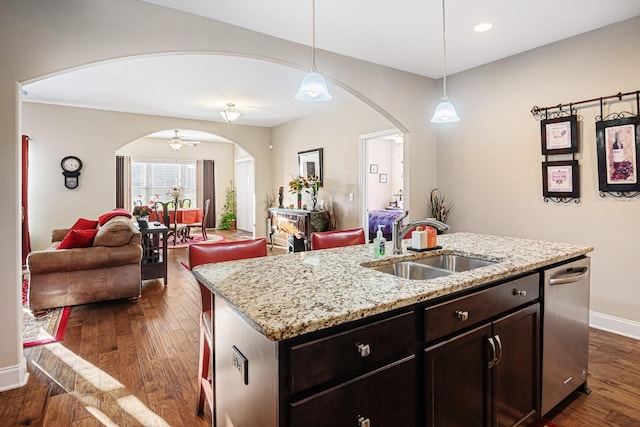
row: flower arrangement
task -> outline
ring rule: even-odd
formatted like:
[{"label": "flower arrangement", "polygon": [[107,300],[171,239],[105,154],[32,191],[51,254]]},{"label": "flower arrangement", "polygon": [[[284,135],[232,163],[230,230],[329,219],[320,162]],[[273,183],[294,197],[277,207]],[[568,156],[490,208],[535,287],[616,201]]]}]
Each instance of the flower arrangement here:
[{"label": "flower arrangement", "polygon": [[166,194],[170,196],[176,202],[181,199],[182,199],[183,194],[183,190],[182,186],[170,186]]},{"label": "flower arrangement", "polygon": [[148,216],[152,213],[152,209],[150,206],[144,205],[139,205],[134,207],[132,214],[136,217],[144,217]]},{"label": "flower arrangement", "polygon": [[311,194],[312,210],[316,210],[317,198],[317,194],[321,183],[316,175],[311,175],[307,177],[303,177],[299,175],[297,176],[293,176],[289,184],[290,193],[298,195],[298,206],[299,210],[302,207],[301,202],[301,193],[304,189],[304,191]]}]

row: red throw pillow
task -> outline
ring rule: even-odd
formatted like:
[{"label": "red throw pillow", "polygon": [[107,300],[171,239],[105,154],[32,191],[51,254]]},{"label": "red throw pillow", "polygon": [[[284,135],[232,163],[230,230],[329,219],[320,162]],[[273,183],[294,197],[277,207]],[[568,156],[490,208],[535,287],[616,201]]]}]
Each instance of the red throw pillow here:
[{"label": "red throw pillow", "polygon": [[100,226],[104,225],[107,221],[116,216],[125,216],[131,219],[132,215],[129,211],[121,208],[116,208],[104,214],[99,217],[98,222]]},{"label": "red throw pillow", "polygon": [[98,224],[98,220],[91,220],[83,218],[79,218],[71,227],[71,229],[78,230],[95,229]]},{"label": "red throw pillow", "polygon": [[88,247],[92,246],[94,238],[99,230],[97,229],[93,229],[77,230],[71,229],[67,234],[58,246],[57,249],[68,249]]}]

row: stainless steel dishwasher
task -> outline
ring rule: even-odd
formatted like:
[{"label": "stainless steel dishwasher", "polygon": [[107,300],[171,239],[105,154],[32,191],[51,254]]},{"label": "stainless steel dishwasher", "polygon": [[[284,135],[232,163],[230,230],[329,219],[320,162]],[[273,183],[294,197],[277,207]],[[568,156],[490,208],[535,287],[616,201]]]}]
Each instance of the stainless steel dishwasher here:
[{"label": "stainless steel dishwasher", "polygon": [[544,301],[543,324],[541,411],[543,416],[570,394],[581,386],[585,392],[589,391],[586,385],[588,369],[589,329],[590,259],[588,257],[545,270],[544,277]]}]

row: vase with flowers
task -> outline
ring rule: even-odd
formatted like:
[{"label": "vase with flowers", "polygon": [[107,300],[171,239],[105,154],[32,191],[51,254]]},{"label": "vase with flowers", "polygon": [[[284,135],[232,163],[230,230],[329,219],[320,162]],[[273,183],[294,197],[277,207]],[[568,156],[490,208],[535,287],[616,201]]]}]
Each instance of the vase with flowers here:
[{"label": "vase with flowers", "polygon": [[180,206],[179,202],[183,197],[183,187],[181,186],[171,186],[166,193],[166,195],[169,195],[175,204],[175,206]]},{"label": "vase with flowers", "polygon": [[308,185],[305,191],[310,194],[312,206],[312,211],[317,211],[317,197],[319,189],[321,183],[316,175],[310,175],[307,179]]},{"label": "vase with flowers", "polygon": [[152,212],[152,207],[145,205],[136,205],[133,210],[132,214],[137,220],[140,229],[144,229],[148,228],[148,217]]},{"label": "vase with flowers", "polygon": [[308,187],[308,182],[307,178],[298,175],[292,177],[292,179],[289,183],[290,192],[297,195],[297,209],[302,209],[302,189]]}]

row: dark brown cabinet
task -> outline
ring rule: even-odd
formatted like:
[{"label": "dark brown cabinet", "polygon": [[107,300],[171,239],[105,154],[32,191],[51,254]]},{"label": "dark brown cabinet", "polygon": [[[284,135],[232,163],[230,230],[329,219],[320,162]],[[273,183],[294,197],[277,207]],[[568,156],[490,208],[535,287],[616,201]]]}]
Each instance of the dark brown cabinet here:
[{"label": "dark brown cabinet", "polygon": [[426,348],[424,356],[425,425],[430,427],[445,426],[451,427],[462,426],[513,426],[526,419],[535,420],[539,403],[539,303],[536,302],[510,314],[485,322],[470,330]]},{"label": "dark brown cabinet", "polygon": [[294,403],[290,405],[291,427],[362,427],[385,426],[392,427],[415,426],[415,355],[379,369]]}]

